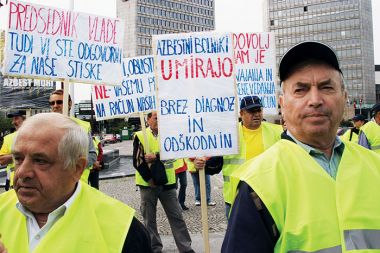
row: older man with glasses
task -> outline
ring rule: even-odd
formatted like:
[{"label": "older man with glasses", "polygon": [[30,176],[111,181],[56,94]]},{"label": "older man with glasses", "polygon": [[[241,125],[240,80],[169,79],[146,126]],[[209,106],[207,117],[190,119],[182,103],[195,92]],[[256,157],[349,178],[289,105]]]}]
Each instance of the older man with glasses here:
[{"label": "older man with glasses", "polygon": [[[92,140],[91,131],[91,127],[90,123],[76,118],[75,117],[71,117],[88,135],[89,141],[88,150],[87,167],[84,171],[81,178],[84,182],[88,183],[88,178],[93,165],[96,161],[97,159],[97,155],[95,147]],[[60,89],[52,92],[49,99],[49,104],[51,108],[51,111],[54,112],[62,114],[63,112],[63,91],[64,90]],[[69,96],[68,105],[70,111],[72,104],[72,102],[71,97]]]}]

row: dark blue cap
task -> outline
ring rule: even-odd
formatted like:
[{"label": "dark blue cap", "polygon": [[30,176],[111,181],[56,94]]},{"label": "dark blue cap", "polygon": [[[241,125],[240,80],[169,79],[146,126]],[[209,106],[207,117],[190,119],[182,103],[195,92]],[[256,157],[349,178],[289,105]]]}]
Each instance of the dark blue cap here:
[{"label": "dark blue cap", "polygon": [[352,119],[352,121],[365,121],[365,116],[361,115],[362,114],[359,114],[355,115]]},{"label": "dark blue cap", "polygon": [[8,119],[9,118],[12,118],[18,116],[25,116],[26,114],[27,113],[23,110],[16,110],[18,111],[14,111],[7,114]]},{"label": "dark blue cap", "polygon": [[257,96],[245,96],[241,101],[240,106],[240,110],[248,110],[254,108],[261,108],[262,106],[261,99]]},{"label": "dark blue cap", "polygon": [[374,115],[378,112],[380,111],[380,103],[378,103],[374,105],[371,110],[372,114]]},{"label": "dark blue cap", "polygon": [[306,41],[298,44],[288,50],[282,57],[280,61],[279,68],[279,75],[281,82],[288,78],[291,73],[296,65],[308,60],[311,59],[317,60],[325,63],[329,65],[340,72],[342,72],[339,65],[339,61],[337,56],[334,50],[326,44],[314,41]]}]

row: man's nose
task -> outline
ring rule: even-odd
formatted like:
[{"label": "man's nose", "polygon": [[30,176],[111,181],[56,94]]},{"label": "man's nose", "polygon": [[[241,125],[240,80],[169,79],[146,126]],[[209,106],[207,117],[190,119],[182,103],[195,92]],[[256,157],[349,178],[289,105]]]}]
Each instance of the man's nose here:
[{"label": "man's nose", "polygon": [[323,102],[323,98],[321,93],[317,87],[312,87],[309,92],[309,101],[308,101],[310,106],[316,107],[320,106]]},{"label": "man's nose", "polygon": [[26,158],[21,161],[16,162],[15,169],[15,176],[18,178],[29,178],[33,177],[33,173],[32,164],[30,160],[31,159]]}]

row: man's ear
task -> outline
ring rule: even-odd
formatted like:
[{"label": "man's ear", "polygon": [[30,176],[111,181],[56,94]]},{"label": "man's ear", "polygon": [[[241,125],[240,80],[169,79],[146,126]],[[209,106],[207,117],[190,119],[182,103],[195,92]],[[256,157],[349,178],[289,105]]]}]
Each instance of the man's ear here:
[{"label": "man's ear", "polygon": [[80,179],[82,174],[84,170],[87,166],[87,159],[85,157],[81,157],[77,160],[75,170],[75,179],[79,180]]},{"label": "man's ear", "polygon": [[284,98],[283,95],[279,95],[279,103],[282,109],[283,105],[284,101],[283,102]]}]

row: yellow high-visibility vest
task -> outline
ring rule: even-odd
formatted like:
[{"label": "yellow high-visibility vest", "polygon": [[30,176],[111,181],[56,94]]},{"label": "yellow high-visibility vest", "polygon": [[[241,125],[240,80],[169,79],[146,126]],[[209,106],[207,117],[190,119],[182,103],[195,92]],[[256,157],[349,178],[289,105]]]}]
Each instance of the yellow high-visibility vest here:
[{"label": "yellow high-visibility vest", "polygon": [[[258,195],[268,209],[281,235],[274,249],[274,253],[305,252],[343,253],[350,252],[356,252],[365,253],[380,252],[380,201],[376,194],[380,180],[380,156],[352,142],[344,142],[345,146],[335,180],[301,147],[289,140],[281,140],[260,156],[246,163],[240,168],[241,172],[231,175],[235,178],[238,173],[241,181],[245,181]],[[234,180],[235,196],[239,180]]]},{"label": "yellow high-visibility vest", "polygon": [[[82,183],[80,192],[70,207],[66,212],[51,228],[48,232],[41,240],[32,253],[44,253],[48,252],[61,253],[102,253],[106,252],[111,253],[120,253],[122,249],[132,221],[134,216],[135,210],[121,202],[106,195]],[[29,244],[26,217],[16,208],[17,198],[15,191],[12,190],[0,195],[0,232],[2,236],[1,240],[10,253],[29,253]]]},{"label": "yellow high-visibility vest", "polygon": [[[223,187],[223,191],[224,201],[229,204],[231,204],[233,199],[230,182],[230,175],[240,167],[246,160],[246,145],[244,139],[243,132],[241,123],[239,125],[239,132],[240,140],[239,142],[240,150],[239,154],[235,155],[229,155],[223,157],[223,167],[222,169],[224,182]],[[270,147],[279,140],[281,139],[281,134],[283,131],[282,126],[266,122],[262,122],[262,133],[263,137],[264,151]]]},{"label": "yellow high-visibility vest", "polygon": [[361,133],[362,131],[365,135],[368,141],[371,146],[371,150],[375,151],[376,153],[380,154],[380,127],[377,123],[373,121],[370,121],[361,127]]},{"label": "yellow high-visibility vest", "polygon": [[[166,185],[176,184],[175,169],[182,167],[184,163],[183,164],[183,159],[170,159],[172,160],[168,160],[164,161],[165,170],[168,181]],[[146,128],[147,139],[149,143],[150,153],[159,153],[160,148],[158,138],[154,136],[150,128]],[[136,185],[147,186],[149,186],[148,182],[145,181],[142,177],[138,171],[136,171],[135,178]],[[142,131],[138,131],[135,138],[138,138],[140,142],[143,146],[146,153],[146,148],[144,139]]]}]

